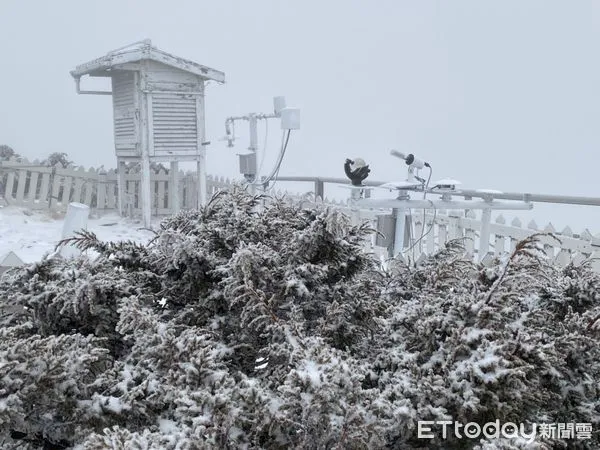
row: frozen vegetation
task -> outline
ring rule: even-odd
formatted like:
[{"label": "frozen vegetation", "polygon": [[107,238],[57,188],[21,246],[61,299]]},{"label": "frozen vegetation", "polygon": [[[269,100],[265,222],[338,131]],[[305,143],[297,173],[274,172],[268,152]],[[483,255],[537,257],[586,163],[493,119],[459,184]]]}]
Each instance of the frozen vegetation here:
[{"label": "frozen vegetation", "polygon": [[368,228],[351,226],[347,218],[333,210],[303,210],[279,201],[256,213],[257,199],[241,191],[216,196],[202,211],[183,212],[164,221],[149,243],[99,241],[92,232],[80,235],[76,245],[99,256],[65,260],[53,256],[5,274],[0,282],[1,321],[0,334],[0,440],[2,448],[153,449],[349,449],[412,448],[489,449],[600,447],[596,430],[588,441],[537,441],[528,447],[519,440],[417,439],[416,420],[451,420],[484,423],[492,421],[590,423],[600,427],[600,277],[584,266],[559,269],[543,261],[534,237],[520,243],[513,254],[485,269],[464,258],[461,246],[454,242],[416,268],[395,263],[383,272],[361,246]]}]

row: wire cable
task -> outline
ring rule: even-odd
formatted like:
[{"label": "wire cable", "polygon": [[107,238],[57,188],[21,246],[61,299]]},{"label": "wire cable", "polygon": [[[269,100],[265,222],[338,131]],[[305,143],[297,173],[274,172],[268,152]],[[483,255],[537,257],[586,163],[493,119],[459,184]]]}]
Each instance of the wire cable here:
[{"label": "wire cable", "polygon": [[[282,136],[282,149],[279,156],[278,160],[274,169],[266,180],[260,184],[265,184],[270,182],[270,181],[278,176],[281,165],[286,152],[289,141],[291,130],[288,130],[286,137],[285,130]],[[268,188],[265,192],[272,190],[275,185],[275,183]]]},{"label": "wire cable", "polygon": [[258,181],[260,177],[260,176],[265,160],[267,145],[269,129],[268,126],[268,120],[269,119],[265,120],[265,134],[263,148],[261,158],[257,172],[254,182]]},{"label": "wire cable", "polygon": [[[434,211],[434,214],[432,220],[428,230],[423,234],[422,235],[407,251],[411,250],[429,234],[432,230],[435,224],[435,222],[437,215],[437,209],[434,204],[430,201],[431,205],[431,209],[435,210]],[[424,223],[423,225],[423,231],[425,228]]]},{"label": "wire cable", "polygon": [[[419,248],[420,253],[422,253],[422,241],[424,237],[426,220],[426,210],[424,207],[423,212],[423,217],[421,235],[418,241],[419,243],[420,241]],[[424,189],[423,196],[423,200],[426,200],[427,192],[427,190],[429,186],[432,175],[432,168],[427,162],[427,166],[429,169],[429,175],[426,183]]]},{"label": "wire cable", "polygon": [[[432,230],[435,223],[435,219],[437,214],[437,210],[434,206],[433,202],[430,201],[431,205],[434,210],[434,216],[430,225],[429,229],[425,233],[426,215],[426,208],[423,209],[423,217],[421,235],[418,240],[415,241],[407,251],[412,251],[413,260],[415,260],[414,253],[414,249],[417,244],[421,244],[423,240]],[[423,198],[425,201],[427,194],[427,190],[429,186],[432,175],[432,168],[428,163],[427,166],[429,169],[429,175],[425,186]],[[423,246],[419,245],[420,251],[422,254],[422,247]],[[413,240],[412,233],[411,229],[411,241]]]},{"label": "wire cable", "polygon": [[[283,154],[284,155],[287,148],[288,143],[290,134],[290,131],[288,131],[287,137],[285,143],[283,152],[281,160],[280,160],[275,174],[273,178],[275,178],[276,179],[278,177],[282,162],[283,158]],[[276,180],[273,184],[274,187],[276,182]]]},{"label": "wire cable", "polygon": [[[410,242],[414,242],[413,228],[412,211],[410,207],[408,210],[408,216],[411,220],[406,221],[406,217],[405,220],[407,224],[408,222],[409,230],[409,234]],[[411,251],[412,249],[412,255],[413,261],[415,260],[415,256],[414,251],[415,244],[412,244],[410,248],[406,251]]]}]

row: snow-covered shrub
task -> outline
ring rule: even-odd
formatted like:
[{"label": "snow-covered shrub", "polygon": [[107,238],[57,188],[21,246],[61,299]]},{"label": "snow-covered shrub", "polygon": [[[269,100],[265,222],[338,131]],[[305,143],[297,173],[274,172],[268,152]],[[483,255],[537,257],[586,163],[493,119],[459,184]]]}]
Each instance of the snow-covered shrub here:
[{"label": "snow-covered shrub", "polygon": [[[544,422],[586,422],[598,427],[600,368],[600,278],[586,267],[554,268],[539,257],[535,237],[521,242],[513,254],[484,268],[463,258],[464,251],[455,241],[416,268],[396,263],[385,273],[361,248],[368,228],[351,226],[346,217],[329,209],[308,210],[277,200],[260,210],[261,199],[237,190],[216,195],[203,210],[183,212],[164,221],[147,246],[130,242],[104,243],[88,232],[74,240],[81,249],[97,251],[99,256],[65,261],[55,256],[6,274],[0,281],[0,303],[3,309],[0,337],[0,437],[6,445],[21,445],[25,448],[71,448],[85,449],[304,448],[368,449],[387,448],[528,448],[520,440],[417,439],[417,420]],[[593,449],[600,443],[596,433],[591,441],[579,441]],[[537,439],[537,449],[561,444]]]}]

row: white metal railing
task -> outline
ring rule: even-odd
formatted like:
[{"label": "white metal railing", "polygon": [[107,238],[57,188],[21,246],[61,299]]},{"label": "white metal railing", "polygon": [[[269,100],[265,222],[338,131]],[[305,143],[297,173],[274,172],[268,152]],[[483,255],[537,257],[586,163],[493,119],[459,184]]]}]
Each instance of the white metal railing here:
[{"label": "white metal railing", "polygon": [[[560,231],[556,230],[551,224],[541,227],[531,220],[525,228],[517,217],[509,225],[501,213],[491,221],[487,235],[488,239],[481,243],[482,217],[470,209],[465,210],[437,210],[434,216],[430,209],[424,216],[420,213],[411,216],[411,237],[406,244],[403,255],[416,261],[423,255],[432,254],[448,241],[454,239],[462,239],[468,254],[477,260],[483,260],[486,255],[495,256],[514,250],[517,242],[535,233],[553,234],[559,241],[548,236],[541,236],[540,241],[548,258],[560,265],[564,266],[571,262],[578,264],[588,259],[595,270],[600,271],[600,234],[593,235],[588,228],[576,234],[569,226]],[[511,200],[535,203],[544,203],[593,206],[600,206],[600,198],[551,195],[524,193],[493,193],[493,199]],[[325,184],[349,184],[347,179],[327,177],[278,177],[278,181],[301,182],[313,183],[316,196],[326,203],[330,203],[325,194]],[[391,214],[391,208],[371,209],[360,208],[356,217],[360,220],[368,220],[376,229],[376,215],[381,214]],[[491,193],[461,189],[451,194],[469,200],[474,198],[489,199]],[[388,253],[385,249],[375,246],[373,241],[370,246],[375,252],[383,257]],[[365,186],[380,186],[384,182],[378,181],[364,181]],[[357,213],[348,205],[337,204],[351,215]]]},{"label": "white metal railing", "polygon": [[[482,223],[473,210],[461,211],[451,211],[437,210],[434,224],[432,212],[425,214],[425,223],[421,213],[412,216],[412,237],[407,244],[408,251],[404,252],[405,256],[417,259],[423,254],[431,254],[451,239],[463,239],[467,252],[477,259],[482,259],[481,247],[496,255],[512,250],[518,241],[534,233],[543,232],[554,233],[562,242],[543,237],[542,242],[547,255],[562,266],[571,261],[578,263],[588,258],[600,258],[600,235],[593,235],[588,229],[576,234],[568,227],[559,232],[550,225],[540,228],[532,220],[525,228],[517,218],[508,225],[502,215],[497,216],[490,225],[488,245],[481,246],[480,237]],[[75,168],[47,167],[37,161],[13,160],[0,162],[0,195],[8,204],[37,209],[65,209],[69,202],[78,202],[88,205],[100,213],[118,210],[117,172],[113,170]],[[281,177],[276,180],[283,182],[307,182],[312,184],[315,198],[306,202],[332,205],[350,214],[357,220],[368,220],[376,227],[377,215],[389,213],[390,209],[351,208],[347,200],[336,201],[325,196],[325,184],[349,184],[347,179],[330,177]],[[151,176],[154,215],[167,215],[172,213],[169,203],[170,176],[165,168],[159,167]],[[556,196],[521,193],[495,193],[493,198],[562,204],[600,206],[600,198]],[[140,174],[134,170],[125,174],[127,215],[140,213],[139,196]],[[182,209],[195,207],[197,191],[195,174],[180,172],[179,188]],[[207,196],[232,186],[233,180],[209,176],[207,180]],[[452,195],[464,197],[467,201],[473,198],[485,198],[487,194],[475,191],[462,190]],[[376,246],[374,238],[368,245],[374,252],[384,255],[387,250]],[[384,182],[366,180],[366,186],[378,186]],[[591,264],[600,272],[600,260]],[[287,193],[280,190],[274,193],[281,196]],[[424,235],[423,240],[415,244]]]}]

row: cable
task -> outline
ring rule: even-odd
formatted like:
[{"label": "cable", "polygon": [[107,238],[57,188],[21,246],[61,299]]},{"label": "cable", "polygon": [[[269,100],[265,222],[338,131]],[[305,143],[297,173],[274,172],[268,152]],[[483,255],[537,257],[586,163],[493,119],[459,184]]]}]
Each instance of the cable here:
[{"label": "cable", "polygon": [[432,167],[427,163],[425,163],[425,166],[428,167],[429,171],[429,175],[425,186],[424,195],[424,199],[426,199],[427,191],[432,175]]},{"label": "cable", "polygon": [[[433,218],[429,228],[426,233],[422,234],[422,235],[407,251],[411,250],[423,239],[431,232],[435,224],[435,222],[437,215],[437,210],[434,205],[433,202],[430,201],[432,208],[434,212]],[[423,225],[423,231],[425,227]]]},{"label": "cable", "polygon": [[[408,216],[410,219],[410,221],[408,221],[409,231],[409,237],[411,242],[414,242],[413,229],[412,211],[410,207],[408,210]],[[407,251],[413,250],[412,251],[413,262],[415,259],[414,250],[415,244],[413,244]]]},{"label": "cable", "polygon": [[[422,254],[422,241],[424,237],[426,219],[425,218],[426,214],[426,210],[424,207],[423,212],[423,218],[421,235],[418,241],[419,242],[420,242],[419,246],[419,250]],[[428,163],[424,163],[429,169],[429,174],[424,190],[423,200],[426,200],[427,192],[427,190],[429,186],[432,175],[432,168]]]},{"label": "cable", "polygon": [[[282,136],[282,149],[279,156],[274,169],[271,173],[266,179],[259,184],[265,184],[270,182],[274,178],[278,175],[282,162],[284,156],[288,145],[291,130],[288,130],[286,137],[285,130]],[[272,189],[275,184],[275,183],[269,188],[265,192]]]},{"label": "cable", "polygon": [[269,119],[265,120],[265,135],[264,140],[263,151],[261,157],[261,161],[260,161],[256,176],[254,181],[256,182],[259,178],[265,159],[267,146],[268,136],[268,120]]},{"label": "cable", "polygon": [[[278,177],[280,168],[281,166],[281,161],[280,161],[278,166],[274,175],[271,179],[275,178],[276,179]],[[285,153],[285,149],[287,148],[287,143],[289,139],[289,135],[290,133],[288,130],[288,135],[286,140],[283,153]],[[271,191],[274,187],[276,183],[276,181],[265,191],[266,192]]]},{"label": "cable", "polygon": [[[423,209],[423,218],[421,235],[417,241],[415,241],[407,251],[413,250],[412,254],[413,256],[413,260],[415,260],[414,255],[414,249],[417,244],[421,243],[424,238],[431,232],[435,223],[435,219],[437,214],[437,210],[434,206],[430,200],[430,202],[434,210],[434,216],[431,223],[429,229],[425,233],[426,213],[426,208]],[[424,164],[429,168],[429,174],[428,179],[425,186],[423,199],[426,200],[427,191],[432,175],[432,170],[431,166],[427,163]],[[412,239],[412,228],[411,231],[411,241]]]}]

